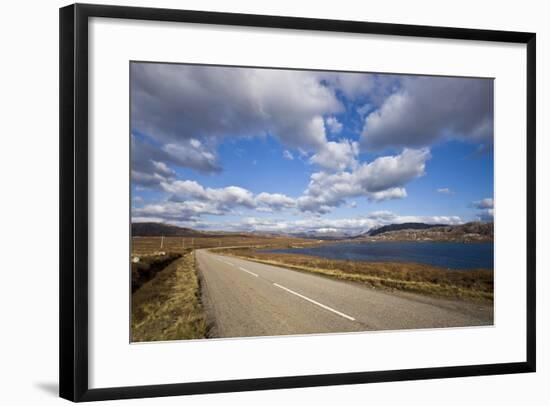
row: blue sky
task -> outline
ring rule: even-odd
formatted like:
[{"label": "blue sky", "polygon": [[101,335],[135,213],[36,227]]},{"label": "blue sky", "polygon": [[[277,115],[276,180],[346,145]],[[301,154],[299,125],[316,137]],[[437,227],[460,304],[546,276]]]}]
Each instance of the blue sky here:
[{"label": "blue sky", "polygon": [[491,220],[493,214],[493,81],[489,79],[323,72],[143,63],[131,63],[132,220],[165,222],[199,229],[293,233],[356,234],[384,224],[412,221],[454,224],[479,220]]}]

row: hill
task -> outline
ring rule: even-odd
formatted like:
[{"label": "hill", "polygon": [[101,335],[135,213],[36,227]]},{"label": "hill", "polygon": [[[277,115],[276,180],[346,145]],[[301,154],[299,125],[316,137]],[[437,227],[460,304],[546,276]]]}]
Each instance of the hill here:
[{"label": "hill", "polygon": [[161,223],[147,222],[139,223],[132,223],[132,236],[166,236],[189,237],[203,237],[207,234],[193,229],[180,227],[168,224]]},{"label": "hill", "polygon": [[383,226],[369,231],[365,234],[369,236],[374,236],[388,232],[394,231],[407,230],[422,230],[437,227],[444,227],[448,225],[442,224],[437,224],[415,223],[403,223],[401,224],[394,224]]},{"label": "hill", "polygon": [[358,239],[372,241],[436,241],[459,242],[493,242],[494,226],[492,222],[472,222],[459,225],[430,225],[422,223],[412,223],[394,224],[378,228],[356,237]]}]

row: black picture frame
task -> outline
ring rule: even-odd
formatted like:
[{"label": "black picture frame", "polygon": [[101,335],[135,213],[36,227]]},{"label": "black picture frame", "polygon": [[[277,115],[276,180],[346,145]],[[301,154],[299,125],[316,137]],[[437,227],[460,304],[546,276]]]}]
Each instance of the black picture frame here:
[{"label": "black picture frame", "polygon": [[[536,35],[532,33],[348,21],[261,15],[81,4],[75,4],[60,8],[60,272],[60,328],[59,332],[60,342],[60,396],[74,402],[258,390],[457,377],[534,372],[536,368],[536,155]],[[91,17],[178,22],[188,23],[338,32],[513,43],[526,44],[527,54],[527,124],[527,284],[526,353],[524,362],[412,369],[299,376],[286,376],[252,379],[89,389],[88,383],[88,138],[88,21]]]}]

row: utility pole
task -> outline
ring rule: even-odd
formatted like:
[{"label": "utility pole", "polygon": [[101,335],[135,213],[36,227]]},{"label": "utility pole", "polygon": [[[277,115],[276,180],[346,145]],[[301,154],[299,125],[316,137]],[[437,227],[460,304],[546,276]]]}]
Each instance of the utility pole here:
[{"label": "utility pole", "polygon": [[163,247],[164,241],[164,236],[161,237],[160,249],[164,248]]}]

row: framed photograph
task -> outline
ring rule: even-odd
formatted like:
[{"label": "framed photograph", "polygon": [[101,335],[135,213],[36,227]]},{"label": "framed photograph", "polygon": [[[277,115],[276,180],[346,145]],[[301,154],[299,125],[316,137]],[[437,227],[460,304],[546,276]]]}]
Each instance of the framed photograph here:
[{"label": "framed photograph", "polygon": [[535,33],[527,33],[288,17],[78,4],[60,9],[60,396],[73,401],[85,401],[532,372],[535,372]]}]

